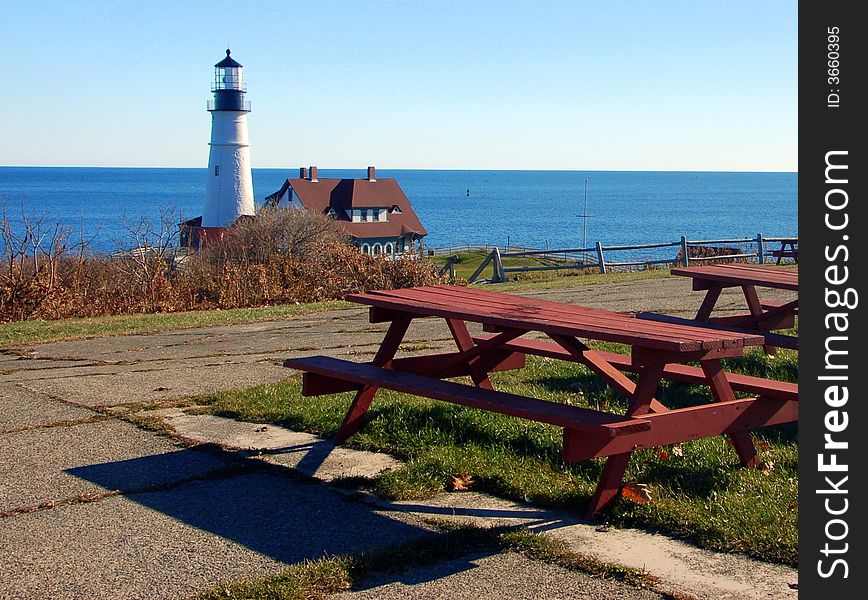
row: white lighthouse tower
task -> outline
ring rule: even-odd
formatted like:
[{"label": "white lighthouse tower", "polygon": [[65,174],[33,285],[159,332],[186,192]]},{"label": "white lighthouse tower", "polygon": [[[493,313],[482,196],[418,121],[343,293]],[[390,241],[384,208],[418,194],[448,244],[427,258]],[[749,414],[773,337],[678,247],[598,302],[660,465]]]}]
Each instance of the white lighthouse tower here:
[{"label": "white lighthouse tower", "polygon": [[208,170],[202,221],[203,232],[208,237],[234,224],[241,215],[255,215],[247,120],[247,115],[250,111],[250,104],[245,98],[246,86],[244,82],[242,65],[232,59],[227,48],[225,58],[215,65],[215,77],[212,87],[214,99],[208,102],[208,110],[212,116],[212,124]]}]

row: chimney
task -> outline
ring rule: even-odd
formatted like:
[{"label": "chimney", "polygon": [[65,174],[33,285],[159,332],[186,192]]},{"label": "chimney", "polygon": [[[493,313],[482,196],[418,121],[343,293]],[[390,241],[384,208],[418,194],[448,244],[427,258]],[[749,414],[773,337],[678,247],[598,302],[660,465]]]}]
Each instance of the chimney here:
[{"label": "chimney", "polygon": [[300,167],[299,172],[299,178],[302,179],[306,179],[307,177],[307,169],[304,167]]},{"label": "chimney", "polygon": [[309,180],[312,182],[318,182],[317,171],[317,167],[315,166],[310,166],[309,169]]},{"label": "chimney", "polygon": [[367,180],[371,182],[376,182],[375,170],[375,166],[369,166],[367,169]]}]

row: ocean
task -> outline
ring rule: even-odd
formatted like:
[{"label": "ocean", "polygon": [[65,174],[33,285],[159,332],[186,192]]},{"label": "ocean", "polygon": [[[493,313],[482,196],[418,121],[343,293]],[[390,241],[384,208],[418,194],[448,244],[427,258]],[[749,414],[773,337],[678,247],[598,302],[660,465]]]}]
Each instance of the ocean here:
[{"label": "ocean", "polygon": [[[605,245],[626,245],[678,241],[683,234],[692,240],[755,237],[759,232],[768,237],[797,237],[797,173],[773,173],[574,171],[512,171],[398,170],[378,169],[377,176],[397,179],[429,233],[425,243],[430,247],[466,244],[513,245],[540,248],[582,247],[586,220],[588,246],[599,240]],[[70,228],[76,237],[82,230],[96,252],[108,252],[131,245],[124,224],[134,224],[145,218],[157,222],[161,210],[174,210],[181,220],[200,215],[207,169],[35,167],[0,167],[0,204],[15,227],[20,226],[22,213]],[[254,194],[258,206],[268,194],[279,189],[286,177],[297,177],[298,169],[253,169]],[[319,169],[319,177],[365,177],[365,168],[350,170]],[[585,179],[588,183],[587,210],[589,217],[585,220]]]}]

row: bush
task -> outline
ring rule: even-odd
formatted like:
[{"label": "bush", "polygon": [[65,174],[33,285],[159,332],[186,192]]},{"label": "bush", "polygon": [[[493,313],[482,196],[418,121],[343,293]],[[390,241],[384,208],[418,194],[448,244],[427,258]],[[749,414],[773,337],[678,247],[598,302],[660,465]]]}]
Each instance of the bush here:
[{"label": "bush", "polygon": [[364,255],[344,239],[333,221],[301,209],[264,209],[257,218],[241,221],[227,231],[222,240],[209,243],[200,254],[176,255],[172,247],[178,220],[170,213],[164,214],[158,227],[144,221],[127,229],[136,248],[109,257],[87,254],[85,244],[70,245],[68,232],[57,226],[45,228],[41,222],[26,220],[17,233],[3,214],[0,229],[5,248],[0,288],[0,322],[39,318],[48,319],[219,308],[233,308],[340,299],[347,294],[372,289],[390,289],[440,283],[434,264],[411,258],[392,259]]}]

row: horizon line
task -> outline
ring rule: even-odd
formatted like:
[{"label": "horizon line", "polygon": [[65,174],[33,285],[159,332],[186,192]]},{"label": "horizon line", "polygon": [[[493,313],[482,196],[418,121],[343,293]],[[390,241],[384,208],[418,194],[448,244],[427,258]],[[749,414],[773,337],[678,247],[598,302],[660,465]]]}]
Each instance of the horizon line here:
[{"label": "horizon line", "polygon": [[[798,170],[786,170],[782,169],[768,170],[698,169],[652,169],[618,168],[609,169],[593,168],[589,169],[575,168],[449,168],[423,167],[401,167],[397,168],[383,167],[375,167],[379,170],[388,171],[454,171],[458,172],[475,171],[561,172],[650,172],[673,173],[767,173],[798,174]],[[202,166],[118,165],[0,165],[0,168],[63,168],[82,169],[86,168],[105,169],[197,169],[207,170],[207,165]],[[368,167],[323,167],[315,164],[320,171],[341,171],[364,170]],[[298,170],[300,166],[293,167],[252,167],[252,169],[269,170]]]}]

